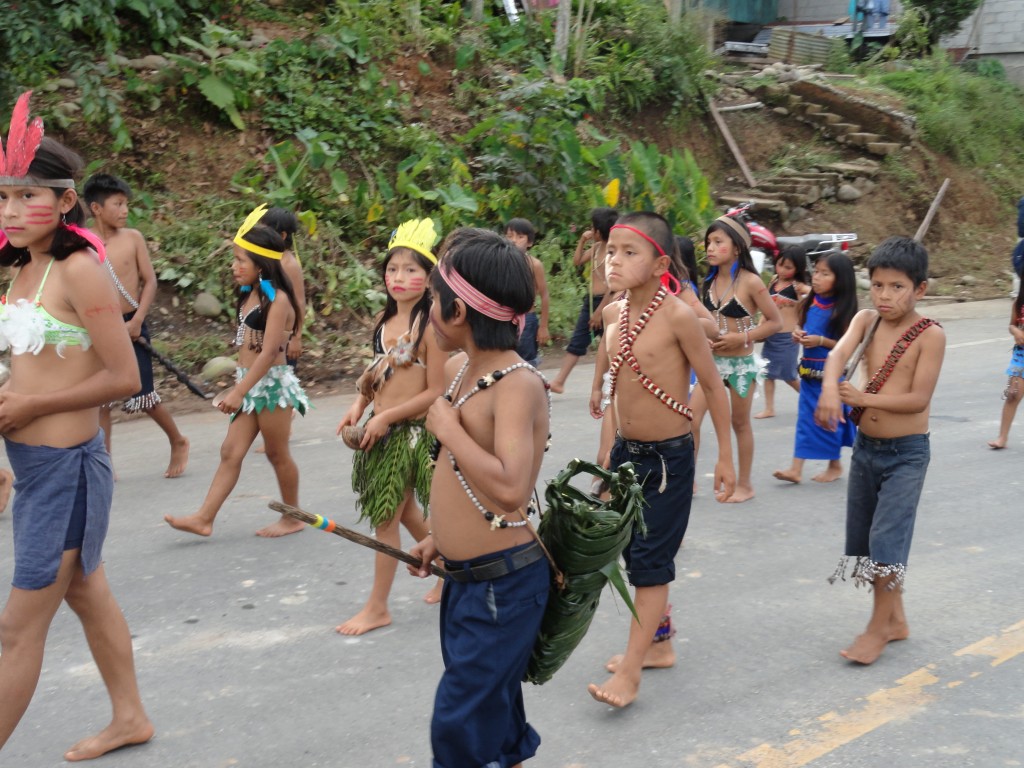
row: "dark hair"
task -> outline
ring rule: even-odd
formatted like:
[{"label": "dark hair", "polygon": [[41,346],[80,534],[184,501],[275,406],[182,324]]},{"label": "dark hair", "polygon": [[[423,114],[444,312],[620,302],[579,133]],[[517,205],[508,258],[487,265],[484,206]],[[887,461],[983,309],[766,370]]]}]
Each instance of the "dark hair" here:
[{"label": "dark hair", "polygon": [[592,209],[590,216],[592,227],[600,236],[602,240],[607,241],[610,229],[615,223],[619,217],[619,212],[612,208],[603,207]]},{"label": "dark hair", "polygon": [[528,240],[528,245],[532,246],[536,240],[537,235],[537,231],[534,225],[528,220],[524,218],[513,218],[506,224],[505,229],[506,232],[510,230],[515,233],[527,236]]},{"label": "dark hair", "polygon": [[132,195],[130,187],[121,179],[109,174],[95,174],[86,181],[83,187],[83,197],[87,206],[91,209],[93,202],[103,206],[108,198],[119,193],[130,199]]},{"label": "dark hair", "polygon": [[[410,317],[410,331],[419,319],[419,329],[414,344],[414,349],[418,349],[429,323],[429,314],[432,301],[429,287],[413,308]],[[392,257],[401,251],[412,254],[417,264],[425,270],[428,277],[428,286],[434,264],[416,250],[402,246],[390,249],[384,259],[381,266],[382,280],[386,273],[387,267]],[[397,301],[388,293],[384,309],[374,328],[374,339],[376,339],[387,320],[396,315],[398,307]]]},{"label": "dark hair", "polygon": [[[275,289],[285,291],[293,308],[295,317],[291,333],[298,333],[301,328],[302,319],[299,315],[298,302],[291,284],[281,265],[281,260],[271,258],[254,253],[243,246],[243,250],[257,268],[262,279],[269,280]],[[285,249],[283,240],[277,232],[260,223],[251,228],[244,236],[244,240],[254,245],[271,250],[283,252]],[[266,318],[271,302],[258,282],[252,289],[258,292],[261,311]],[[237,311],[241,310],[248,294],[239,289]]]},{"label": "dark hair", "polygon": [[[717,231],[724,232],[737,248],[737,264],[738,268],[744,269],[760,277],[754,265],[748,245],[736,231],[731,227],[716,220],[711,223],[706,231],[704,239],[705,251],[708,244],[711,233]],[[718,265],[712,266],[704,280],[703,294],[707,296],[711,285],[718,272]],[[732,220],[747,230],[745,224],[737,219]]]},{"label": "dark hair", "polygon": [[[858,308],[856,285],[856,276],[852,260],[843,251],[831,251],[820,256],[815,264],[825,261],[827,268],[836,276],[832,291],[832,297],[835,301],[828,327],[829,338],[839,339],[847,330]],[[800,302],[798,315],[798,324],[802,326],[806,323],[808,311],[817,296],[813,290]]]},{"label": "dark hair", "polygon": [[638,211],[621,216],[615,223],[636,228],[655,241],[659,246],[654,250],[659,257],[663,252],[669,259],[669,273],[675,278],[681,282],[689,279],[686,269],[681,260],[676,239],[669,224],[665,218],[656,213],[648,211]]},{"label": "dark hair", "polygon": [[695,246],[691,238],[685,236],[677,235],[675,239],[681,262],[686,271],[689,281],[695,285],[699,280],[699,269],[696,258]]},{"label": "dark hair", "polygon": [[[79,155],[51,138],[44,137],[28,169],[28,175],[41,179],[57,179],[74,178],[81,172],[83,161]],[[63,224],[81,225],[86,221],[86,214],[79,200],[64,216],[62,222],[56,226],[49,253],[54,259],[59,261],[82,249],[92,248],[92,244],[84,238],[68,229]],[[16,248],[9,241],[0,250],[0,267],[23,266],[32,259],[28,248]],[[49,187],[58,199],[67,191],[65,187]]]},{"label": "dark hair", "polygon": [[776,266],[783,259],[790,261],[794,266],[795,270],[793,279],[797,282],[805,284],[809,283],[807,264],[808,261],[806,248],[796,244],[783,247],[775,262]]},{"label": "dark hair", "polygon": [[866,265],[870,276],[878,268],[891,269],[904,273],[912,282],[915,288],[928,279],[928,254],[926,249],[918,242],[910,238],[902,236],[895,236],[884,240],[872,253]]},{"label": "dark hair", "polygon": [[[448,268],[453,269],[478,291],[489,298],[519,314],[525,314],[532,309],[535,297],[535,285],[531,268],[515,247],[506,239],[489,230],[470,228],[454,230],[446,239],[439,250],[442,255],[430,279],[434,298],[439,304],[441,317],[447,321],[453,317],[456,294],[441,277],[441,272]],[[516,326],[510,321],[501,321],[490,318],[467,305],[466,310],[474,344],[481,350],[508,350],[517,348],[519,334]]]},{"label": "dark hair", "polygon": [[293,212],[280,207],[275,207],[267,210],[264,214],[259,223],[268,227],[282,235],[286,249],[292,249],[293,236],[299,229],[299,220]]}]

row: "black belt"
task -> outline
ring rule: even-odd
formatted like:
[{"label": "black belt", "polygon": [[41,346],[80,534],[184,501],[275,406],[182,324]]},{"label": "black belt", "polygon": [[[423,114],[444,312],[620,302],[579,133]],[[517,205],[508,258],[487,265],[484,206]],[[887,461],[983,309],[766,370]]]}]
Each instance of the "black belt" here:
[{"label": "black belt", "polygon": [[617,439],[621,440],[625,448],[630,454],[639,455],[659,455],[660,450],[669,451],[686,445],[692,441],[693,437],[692,432],[679,437],[660,441],[649,442],[639,441],[632,441],[619,435]]},{"label": "black belt", "polygon": [[501,557],[476,563],[472,561],[463,563],[458,561],[444,561],[446,577],[460,583],[478,582],[496,579],[521,569],[546,556],[536,541],[526,547]]}]

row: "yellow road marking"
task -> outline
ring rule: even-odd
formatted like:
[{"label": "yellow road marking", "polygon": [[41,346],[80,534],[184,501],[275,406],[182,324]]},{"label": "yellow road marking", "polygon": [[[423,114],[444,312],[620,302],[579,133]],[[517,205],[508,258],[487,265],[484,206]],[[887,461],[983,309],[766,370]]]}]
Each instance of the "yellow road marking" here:
[{"label": "yellow road marking", "polygon": [[[867,696],[863,706],[845,713],[827,712],[805,728],[794,728],[789,735],[804,734],[778,746],[764,743],[736,757],[733,762],[719,764],[716,768],[734,768],[738,765],[756,768],[799,768],[892,721],[905,719],[922,709],[945,691],[955,690],[968,681],[961,678],[951,679],[942,686],[937,686],[941,681],[936,664],[929,664],[896,681],[895,687],[880,690]],[[987,637],[953,653],[957,657],[982,656],[991,658],[990,666],[995,667],[1024,653],[1024,620],[1001,631],[999,635]],[[969,676],[970,680],[977,678],[982,672],[974,671]]]}]

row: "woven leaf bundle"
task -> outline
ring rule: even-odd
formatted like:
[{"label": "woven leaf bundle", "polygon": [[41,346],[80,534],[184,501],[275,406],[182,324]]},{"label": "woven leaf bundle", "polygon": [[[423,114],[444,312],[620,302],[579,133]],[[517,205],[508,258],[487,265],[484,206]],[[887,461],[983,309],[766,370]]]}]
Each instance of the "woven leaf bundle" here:
[{"label": "woven leaf bundle", "polygon": [[[610,580],[630,609],[635,614],[618,558],[629,542],[635,525],[642,534],[646,532],[642,516],[643,498],[632,464],[626,463],[613,472],[590,462],[574,459],[548,486],[545,493],[547,509],[538,527],[538,534],[565,578],[561,585],[553,585],[524,680],[538,685],[547,682],[565,662],[586,633],[597,610],[602,589]],[[571,485],[570,481],[580,473],[595,475],[610,485],[610,500],[603,501]]]}]

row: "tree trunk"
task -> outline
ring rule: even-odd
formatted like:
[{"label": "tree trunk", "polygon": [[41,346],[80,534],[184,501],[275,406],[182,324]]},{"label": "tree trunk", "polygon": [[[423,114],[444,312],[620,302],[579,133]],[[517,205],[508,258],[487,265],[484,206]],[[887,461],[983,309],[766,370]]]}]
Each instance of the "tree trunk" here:
[{"label": "tree trunk", "polygon": [[484,0],[471,0],[470,4],[471,8],[471,19],[475,22],[482,22],[484,19]]},{"label": "tree trunk", "polygon": [[572,0],[559,0],[557,12],[555,38],[552,60],[552,70],[555,75],[564,75],[568,54],[570,31],[572,16]]},{"label": "tree trunk", "polygon": [[681,21],[683,9],[683,4],[684,0],[667,0],[669,22],[672,24],[677,24]]}]

